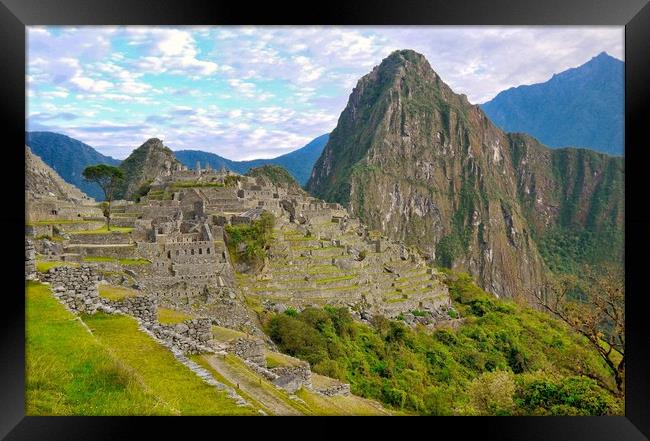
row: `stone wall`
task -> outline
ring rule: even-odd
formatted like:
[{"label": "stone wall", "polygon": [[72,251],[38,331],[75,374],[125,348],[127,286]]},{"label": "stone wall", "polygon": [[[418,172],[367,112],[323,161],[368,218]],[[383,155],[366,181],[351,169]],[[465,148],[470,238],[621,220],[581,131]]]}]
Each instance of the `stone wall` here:
[{"label": "stone wall", "polygon": [[346,396],[350,394],[350,384],[346,383],[338,382],[338,381],[326,387],[318,389],[315,389],[315,391],[323,395],[330,396],[334,396],[341,395]]},{"label": "stone wall", "polygon": [[53,233],[53,227],[51,224],[43,225],[38,224],[36,225],[26,225],[25,234],[32,237],[38,237],[45,236],[52,237]]},{"label": "stone wall", "polygon": [[97,288],[100,278],[91,266],[85,265],[78,267],[68,267],[64,266],[52,268],[46,273],[41,275],[41,281],[49,283],[55,296],[67,306],[72,311],[78,313],[87,313],[91,314],[95,313],[99,305],[101,304]]},{"label": "stone wall", "polygon": [[128,245],[120,244],[109,245],[81,244],[72,244],[64,247],[64,251],[67,253],[72,253],[79,254],[82,256],[101,256],[119,258],[132,258],[137,257],[135,253],[136,249],[135,244],[126,244]]},{"label": "stone wall", "polygon": [[100,208],[92,205],[86,205],[55,200],[30,200],[27,204],[27,209],[28,221],[32,222],[55,219],[60,220],[72,220],[81,219],[85,217],[102,216],[102,212]]},{"label": "stone wall", "polygon": [[35,262],[35,249],[32,241],[26,238],[25,241],[25,277],[28,278],[32,277],[36,271]]},{"label": "stone wall", "polygon": [[271,371],[279,377],[273,381],[273,384],[286,390],[290,393],[293,393],[303,386],[308,389],[312,388],[311,372],[309,364],[305,362],[295,366],[282,366],[271,369]]},{"label": "stone wall", "polygon": [[184,353],[189,354],[195,354],[209,352],[214,352],[213,348],[209,346],[209,342],[212,338],[211,325],[211,320],[207,318],[200,318],[185,321],[174,325],[164,325],[156,323],[148,328],[156,337],[177,348]]},{"label": "stone wall", "polygon": [[228,351],[245,360],[248,360],[260,366],[266,367],[265,346],[263,341],[258,339],[253,339],[239,338],[230,343]]}]

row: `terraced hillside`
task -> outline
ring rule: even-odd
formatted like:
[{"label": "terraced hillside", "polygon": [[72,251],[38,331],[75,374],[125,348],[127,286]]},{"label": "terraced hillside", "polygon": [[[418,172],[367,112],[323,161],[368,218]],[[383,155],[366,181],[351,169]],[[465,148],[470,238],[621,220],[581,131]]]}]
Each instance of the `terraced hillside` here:
[{"label": "terraced hillside", "polygon": [[358,224],[346,225],[331,221],[318,223],[312,222],[305,226],[289,223],[279,224],[274,231],[274,240],[269,252],[270,257],[264,270],[258,275],[239,274],[237,278],[244,294],[255,303],[277,304],[301,309],[308,306],[317,305],[346,306],[351,308],[358,318],[362,318],[367,310],[379,312],[388,317],[395,318],[405,314],[427,310],[434,315],[444,314],[445,308],[449,306],[449,298],[446,286],[442,283],[436,271],[414,255],[410,255],[407,248],[399,249],[397,245],[377,238],[377,242],[364,238]]}]

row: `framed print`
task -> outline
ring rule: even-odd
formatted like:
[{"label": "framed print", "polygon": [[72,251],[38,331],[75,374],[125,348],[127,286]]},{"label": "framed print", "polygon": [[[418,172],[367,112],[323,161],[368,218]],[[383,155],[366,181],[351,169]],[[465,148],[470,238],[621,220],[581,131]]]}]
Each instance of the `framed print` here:
[{"label": "framed print", "polygon": [[[649,436],[648,352],[644,270],[648,219],[643,198],[648,95],[650,6],[639,0],[607,5],[583,1],[549,4],[498,1],[456,5],[441,1],[327,3],[288,16],[282,6],[194,2],[23,2],[3,0],[2,21],[4,119],[9,137],[5,153],[5,279],[20,285],[6,290],[0,434],[8,439],[118,439],[131,437],[133,426],[184,436],[185,420],[147,416],[200,416],[191,427],[288,431],[285,419],[267,418],[272,424],[252,425],[226,416],[380,416],[385,418],[345,420],[364,428],[444,427],[462,437],[508,440],[644,440]],[[291,430],[309,436],[310,424]],[[24,273],[18,264],[20,251],[25,254]],[[14,189],[24,179],[25,193]]]}]

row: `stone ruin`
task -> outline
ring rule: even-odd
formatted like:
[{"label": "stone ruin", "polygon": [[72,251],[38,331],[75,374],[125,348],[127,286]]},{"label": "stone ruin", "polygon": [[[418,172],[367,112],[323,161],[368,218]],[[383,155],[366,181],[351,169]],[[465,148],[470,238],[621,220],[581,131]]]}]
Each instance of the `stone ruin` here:
[{"label": "stone ruin", "polygon": [[[449,319],[451,303],[446,287],[418,251],[368,230],[341,205],[323,202],[303,192],[276,186],[264,179],[238,175],[225,170],[217,171],[199,166],[193,171],[183,167],[169,167],[152,182],[150,192],[137,203],[116,200],[113,207],[113,225],[133,229],[128,233],[76,234],[77,230],[99,228],[103,220],[96,212],[76,213],[76,222],[59,223],[59,215],[28,230],[26,244],[26,276],[34,273],[35,253],[41,259],[83,262],[80,267],[57,267],[42,275],[42,280],[51,284],[56,295],[71,311],[89,313],[100,311],[135,316],[146,331],[181,353],[230,351],[275,384],[292,391],[301,386],[312,388],[309,364],[297,361],[293,366],[268,369],[263,348],[274,346],[261,329],[257,317],[246,304],[247,299],[257,298],[266,310],[283,311],[290,307],[300,310],[306,307],[329,305],[348,308],[355,319],[368,322],[375,313],[403,320],[408,325],[434,326]],[[255,222],[266,210],[276,217],[275,239],[269,251],[269,257],[259,274],[236,274],[227,249],[225,226]],[[97,283],[107,278],[124,286],[137,289],[141,294],[119,301],[110,301],[97,296]],[[161,325],[155,316],[158,305],[184,311],[200,318],[173,325]],[[246,332],[253,337],[223,345],[210,339],[212,324]],[[324,394],[348,394],[350,385],[337,383],[319,391]],[[145,259],[149,264],[120,263],[119,259]],[[101,257],[99,262],[85,265],[84,258]],[[37,239],[41,234],[50,237],[57,235],[63,240]]]}]

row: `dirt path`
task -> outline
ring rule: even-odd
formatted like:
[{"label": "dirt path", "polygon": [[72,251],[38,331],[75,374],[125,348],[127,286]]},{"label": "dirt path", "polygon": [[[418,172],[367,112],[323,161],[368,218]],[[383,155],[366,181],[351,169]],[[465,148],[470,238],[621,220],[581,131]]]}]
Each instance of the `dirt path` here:
[{"label": "dirt path", "polygon": [[[233,385],[238,385],[241,390],[257,401],[268,409],[275,415],[302,415],[302,414],[269,391],[265,390],[258,382],[252,380],[250,377],[239,372],[237,368],[230,365],[222,358],[218,356],[207,356],[206,359],[211,366]],[[267,383],[266,380],[262,379],[262,382]]]}]

